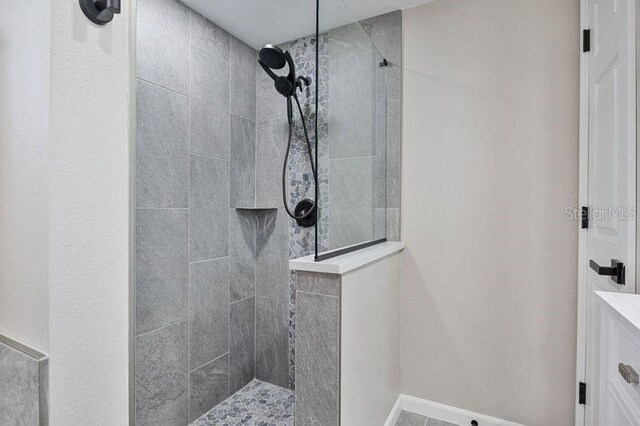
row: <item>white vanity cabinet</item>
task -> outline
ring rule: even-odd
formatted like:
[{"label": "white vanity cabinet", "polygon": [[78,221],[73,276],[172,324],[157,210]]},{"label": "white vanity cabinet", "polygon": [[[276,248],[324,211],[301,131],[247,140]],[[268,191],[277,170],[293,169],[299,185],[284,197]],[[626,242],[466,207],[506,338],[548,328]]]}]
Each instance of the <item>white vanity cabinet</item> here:
[{"label": "white vanity cabinet", "polygon": [[607,426],[636,426],[640,424],[640,295],[604,292],[596,292],[596,298],[600,300],[599,330],[598,385],[591,394],[593,398],[597,398],[598,425]]}]

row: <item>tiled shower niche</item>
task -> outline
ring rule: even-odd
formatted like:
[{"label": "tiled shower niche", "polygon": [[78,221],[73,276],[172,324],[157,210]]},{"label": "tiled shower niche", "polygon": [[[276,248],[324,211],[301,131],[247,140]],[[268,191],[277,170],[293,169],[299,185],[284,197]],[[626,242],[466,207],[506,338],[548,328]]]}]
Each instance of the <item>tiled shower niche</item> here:
[{"label": "tiled shower niche", "polygon": [[[137,0],[137,79],[135,192],[135,424],[188,424],[255,379],[291,389],[295,369],[295,315],[294,276],[288,271],[288,259],[313,253],[315,238],[313,229],[300,229],[282,208],[281,175],[287,131],[285,102],[257,65],[257,51],[177,0]],[[300,127],[296,129],[287,185],[292,200],[314,196]],[[320,79],[319,156],[323,157],[319,178],[328,183],[331,177],[328,159],[331,134],[328,120],[331,82]],[[300,74],[315,77],[315,37],[306,37],[287,43]],[[380,35],[400,33],[400,11],[370,20]],[[315,136],[315,90],[309,90],[300,95],[312,140]],[[330,34],[321,35],[320,72],[329,73],[329,51],[321,48],[330,42]],[[327,216],[320,220],[320,239],[328,230]],[[386,125],[387,133],[399,127],[399,114],[396,126]],[[321,203],[328,200],[329,193],[321,195]],[[400,142],[387,134],[388,143]]]}]

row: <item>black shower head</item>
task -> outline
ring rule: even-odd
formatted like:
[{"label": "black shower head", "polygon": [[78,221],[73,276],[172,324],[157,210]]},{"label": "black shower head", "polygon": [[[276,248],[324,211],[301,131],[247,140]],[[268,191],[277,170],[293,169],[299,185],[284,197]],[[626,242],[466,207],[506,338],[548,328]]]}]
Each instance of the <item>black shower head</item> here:
[{"label": "black shower head", "polygon": [[285,66],[287,61],[284,52],[277,46],[270,44],[266,44],[259,52],[259,59],[267,66],[272,69],[281,69]]},{"label": "black shower head", "polygon": [[[259,57],[258,62],[263,69],[273,80],[277,91],[284,96],[287,97],[294,95],[297,85],[295,73],[295,65],[289,51],[284,51],[275,45],[267,44],[259,51]],[[272,70],[278,70],[284,68],[287,64],[289,70],[287,76],[278,75]]]}]

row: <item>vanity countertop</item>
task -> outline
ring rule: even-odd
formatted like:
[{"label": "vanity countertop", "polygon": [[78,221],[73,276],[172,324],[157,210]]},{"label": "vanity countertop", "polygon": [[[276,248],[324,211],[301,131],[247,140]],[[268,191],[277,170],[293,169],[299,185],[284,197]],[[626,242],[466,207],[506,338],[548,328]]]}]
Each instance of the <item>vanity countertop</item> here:
[{"label": "vanity countertop", "polygon": [[621,321],[627,324],[633,331],[636,336],[640,339],[640,295],[634,294],[596,291],[596,294],[600,299],[605,307]]},{"label": "vanity countertop", "polygon": [[406,243],[402,242],[385,242],[361,249],[342,255],[322,261],[316,262],[313,255],[290,260],[289,265],[291,270],[343,275],[349,272],[388,256],[401,251],[406,247]]}]

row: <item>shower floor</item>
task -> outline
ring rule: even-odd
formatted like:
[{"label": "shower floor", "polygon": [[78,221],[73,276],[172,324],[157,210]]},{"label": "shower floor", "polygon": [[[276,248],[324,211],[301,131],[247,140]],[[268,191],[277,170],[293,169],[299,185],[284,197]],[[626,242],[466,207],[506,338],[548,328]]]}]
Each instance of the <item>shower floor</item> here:
[{"label": "shower floor", "polygon": [[201,426],[249,425],[254,426],[294,426],[294,393],[287,389],[257,380],[253,380],[243,388],[219,404],[211,410],[193,422],[192,425]]}]

